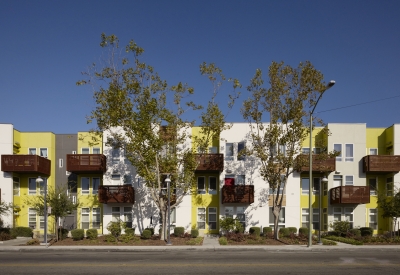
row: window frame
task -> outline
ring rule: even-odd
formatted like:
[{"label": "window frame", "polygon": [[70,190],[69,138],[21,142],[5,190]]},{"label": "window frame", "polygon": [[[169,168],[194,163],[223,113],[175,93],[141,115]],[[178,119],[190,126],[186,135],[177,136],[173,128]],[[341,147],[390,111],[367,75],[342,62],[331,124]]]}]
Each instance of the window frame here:
[{"label": "window frame", "polygon": [[[342,144],[336,143],[332,145],[334,146],[333,147],[334,151],[339,152],[339,154],[340,155],[336,156],[336,161],[342,161],[343,153],[342,155],[343,149]],[[341,147],[339,148],[334,148],[336,147]]]},{"label": "window frame", "polygon": [[[217,230],[217,218],[218,216],[217,207],[208,207],[208,229],[211,230]],[[214,226],[211,226],[211,224],[214,224]]]},{"label": "window frame", "polygon": [[37,150],[36,148],[35,148],[28,148],[28,155],[38,155],[36,154]]},{"label": "window frame", "polygon": [[[37,213],[35,209],[33,208],[28,208],[28,226],[33,229],[36,229],[37,223]],[[33,220],[34,217],[34,222]]]},{"label": "window frame", "polygon": [[[39,148],[39,152],[40,156],[44,158],[48,158],[48,148]],[[45,155],[43,154],[42,153],[42,149],[45,153]]]},{"label": "window frame", "polygon": [[[98,194],[98,190],[100,185],[101,185],[101,178],[99,177],[93,177],[91,181],[92,181],[92,193],[93,195]],[[95,180],[98,180],[97,184],[97,188],[95,185],[96,181],[95,183]]]},{"label": "window frame", "polygon": [[[369,148],[368,151],[368,155],[378,155],[378,148]],[[370,154],[372,153],[370,152],[375,150],[377,152]]]},{"label": "window frame", "polygon": [[[197,179],[197,194],[206,194],[206,177],[204,176],[198,176]],[[200,188],[199,184],[200,184],[199,180],[202,179],[203,179],[203,188]]]},{"label": "window frame", "polygon": [[225,160],[233,160],[234,158],[234,143],[230,142],[226,142],[225,145],[225,156],[224,154]]},{"label": "window frame", "polygon": [[18,177],[13,177],[13,196],[20,196],[20,178]]},{"label": "window frame", "polygon": [[124,221],[126,225],[127,228],[133,228],[133,216],[132,212],[133,208],[131,207],[125,207],[127,206],[123,207],[124,215],[123,213],[124,217]]},{"label": "window frame", "polygon": [[[197,213],[196,217],[197,227],[199,230],[203,230],[206,229],[206,221],[207,223],[206,214],[206,208],[204,207],[199,207],[198,206],[196,214]],[[204,216],[203,220],[202,221],[202,216]]]},{"label": "window frame", "polygon": [[[378,182],[377,178],[368,178],[368,185],[370,189],[370,194],[371,196],[375,196],[377,195],[378,187]],[[375,183],[373,184],[371,184],[371,180],[375,181]]]},{"label": "window frame", "polygon": [[[37,193],[37,185],[36,178],[28,178],[28,194],[31,195],[36,195]],[[35,186],[34,187],[34,189],[30,187],[32,187],[31,185]]]},{"label": "window frame", "polygon": [[[377,208],[371,208],[369,209],[368,210],[368,226],[372,228],[374,229],[372,230],[377,230],[378,228],[378,215],[379,209]],[[375,212],[374,214],[371,210],[374,210]],[[372,222],[373,219],[376,221]],[[373,216],[374,218],[372,218]]]},{"label": "window frame", "polygon": [[386,195],[389,196],[393,196],[394,192],[394,187],[393,176],[391,177],[387,177],[386,180],[385,189],[386,187]]},{"label": "window frame", "polygon": [[81,150],[81,154],[90,154],[90,147],[82,147]]},{"label": "window frame", "polygon": [[90,227],[90,208],[86,207],[82,207],[84,208],[81,208],[81,229],[89,229]]},{"label": "window frame", "polygon": [[[81,193],[82,195],[86,195],[90,194],[90,181],[91,183],[90,177],[81,177]],[[87,185],[87,189],[85,184],[85,188],[84,189],[84,184],[83,180],[86,179],[88,180]]]},{"label": "window frame", "polygon": [[[282,207],[279,215],[278,222],[278,228],[283,228],[285,227],[286,217],[286,212],[285,207]],[[274,222],[273,207],[269,207],[269,226],[272,227],[274,226]],[[280,220],[284,219],[283,220],[283,221]]]},{"label": "window frame", "polygon": [[345,175],[345,185],[343,186],[354,186],[354,176],[352,175]]},{"label": "window frame", "polygon": [[[354,162],[354,144],[350,143],[346,143],[345,146],[345,162]],[[351,150],[348,149],[348,146],[352,147],[351,148]],[[351,153],[351,157],[350,154],[348,157],[348,153]],[[351,152],[348,152],[349,151]]]},{"label": "window frame", "polygon": [[241,156],[239,156],[239,154],[240,152],[245,150],[246,146],[246,142],[244,141],[240,141],[242,142],[238,142],[237,160],[238,161],[244,161],[246,160],[246,156],[245,155]]},{"label": "window frame", "polygon": [[[217,191],[218,186],[217,181],[217,177],[213,176],[209,176],[209,180],[208,193],[212,195],[216,195],[218,190]],[[212,188],[212,187],[212,185],[214,185],[214,184],[214,183],[212,183],[212,179],[215,180],[215,185],[215,186],[213,186],[214,187],[216,188]]]}]

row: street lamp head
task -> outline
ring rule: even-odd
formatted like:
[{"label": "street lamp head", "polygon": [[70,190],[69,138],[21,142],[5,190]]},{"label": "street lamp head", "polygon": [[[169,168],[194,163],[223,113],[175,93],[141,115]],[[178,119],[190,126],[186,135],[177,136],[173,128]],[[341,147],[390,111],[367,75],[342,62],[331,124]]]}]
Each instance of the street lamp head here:
[{"label": "street lamp head", "polygon": [[37,179],[36,178],[36,183],[40,184],[44,181],[43,180],[39,175]]},{"label": "street lamp head", "polygon": [[323,184],[324,183],[328,182],[328,180],[326,176],[325,175],[322,179]]},{"label": "street lamp head", "polygon": [[326,86],[326,90],[330,88],[335,85],[335,81],[333,80],[331,80]]},{"label": "street lamp head", "polygon": [[168,185],[171,181],[171,179],[169,178],[169,174],[165,180],[165,181]]}]

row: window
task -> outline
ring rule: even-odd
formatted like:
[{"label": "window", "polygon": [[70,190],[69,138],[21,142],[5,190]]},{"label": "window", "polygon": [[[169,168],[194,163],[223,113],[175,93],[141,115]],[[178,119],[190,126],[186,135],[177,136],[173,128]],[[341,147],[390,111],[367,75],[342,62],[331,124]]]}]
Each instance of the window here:
[{"label": "window", "polygon": [[59,159],[59,168],[62,168],[63,166],[63,159]]},{"label": "window", "polygon": [[345,218],[346,221],[350,222],[350,227],[352,230],[353,226],[353,208],[346,208],[348,207],[344,208],[344,212]]},{"label": "window", "polygon": [[124,221],[126,225],[127,228],[132,228],[133,217],[132,216],[132,207],[124,207]]},{"label": "window", "polygon": [[209,149],[209,153],[212,154],[217,154],[218,152],[218,151],[217,147],[210,147]]},{"label": "window", "polygon": [[333,215],[334,221],[340,221],[342,220],[341,216],[342,218],[342,209],[339,207],[334,207],[333,210]]},{"label": "window", "polygon": [[340,155],[336,156],[336,161],[342,161],[342,144],[334,144],[334,151],[338,152],[339,154]]},{"label": "window", "polygon": [[327,208],[323,208],[323,229],[324,231],[328,231],[328,212]]},{"label": "window", "polygon": [[170,215],[171,222],[169,223],[173,224],[171,223],[176,223],[176,209],[174,206],[171,210]]},{"label": "window", "polygon": [[308,228],[309,226],[309,209],[307,208],[303,208],[302,211],[302,227],[304,227]]},{"label": "window", "polygon": [[353,186],[353,177],[352,175],[348,176],[350,175],[346,175],[345,178],[345,185],[348,186]]},{"label": "window", "polygon": [[118,174],[113,174],[111,175],[112,185],[120,185],[120,175]]},{"label": "window", "polygon": [[119,222],[120,220],[120,207],[112,207],[112,222]]},{"label": "window", "polygon": [[378,213],[378,209],[369,209],[369,227],[374,228],[372,229],[377,230],[378,228],[378,224],[377,226],[378,221],[377,216],[378,218],[377,211]]},{"label": "window", "polygon": [[100,227],[101,217],[100,219],[101,215],[101,211],[100,208],[93,208],[92,213],[92,228],[97,229],[101,228]]},{"label": "window", "polygon": [[390,177],[386,179],[386,190],[387,196],[393,196],[393,177]]},{"label": "window", "polygon": [[93,154],[100,154],[100,148],[95,147],[93,148],[92,149]]},{"label": "window", "polygon": [[81,211],[81,228],[84,229],[89,229],[89,216],[90,212],[89,208],[82,208]]},{"label": "window", "polygon": [[96,194],[98,193],[98,189],[100,184],[100,178],[93,178],[92,181],[92,194]]},{"label": "window", "polygon": [[200,229],[205,229],[206,217],[206,209],[204,208],[198,208],[197,211],[197,228]]},{"label": "window", "polygon": [[90,148],[83,148],[81,149],[82,153],[83,154],[90,154]]},{"label": "window", "polygon": [[313,148],[313,154],[320,154],[321,152],[321,148],[316,147],[318,148]]},{"label": "window", "polygon": [[245,207],[237,207],[237,215],[236,217],[242,225],[243,229],[244,231],[246,227],[246,220],[245,211]]},{"label": "window", "polygon": [[353,146],[353,144],[345,144],[345,154],[346,152],[345,161],[351,162],[354,161]]},{"label": "window", "polygon": [[43,195],[44,195],[45,186],[47,186],[47,178],[42,178],[43,181],[41,182],[39,187],[40,191],[40,194]]},{"label": "window", "polygon": [[89,194],[89,188],[90,182],[90,178],[86,177],[82,177],[81,180],[81,186],[82,194]]},{"label": "window", "polygon": [[47,148],[40,148],[40,156],[45,158],[49,157],[48,156]]},{"label": "window", "polygon": [[319,178],[313,178],[313,192],[314,196],[315,194],[319,195],[320,193],[320,185],[321,179]]},{"label": "window", "polygon": [[328,186],[328,182],[324,182],[322,183],[323,185],[323,195],[326,196],[327,196]]},{"label": "window", "polygon": [[[285,208],[283,207],[280,212],[278,220],[278,228],[282,228],[286,226],[284,225],[285,221]],[[269,214],[269,226],[272,227],[274,226],[274,217],[275,219],[273,212],[273,207],[270,207]]]},{"label": "window", "polygon": [[28,217],[29,215],[28,219],[29,219],[28,223],[30,228],[35,229],[36,227],[36,213],[35,209],[31,208],[29,208],[28,213]]},{"label": "window", "polygon": [[36,178],[29,178],[28,181],[29,191],[29,195],[36,195]]},{"label": "window", "polygon": [[217,208],[211,207],[209,208],[208,209],[208,224],[209,230],[216,230],[217,228]]},{"label": "window", "polygon": [[240,185],[245,185],[245,175],[237,175],[237,184]]},{"label": "window", "polygon": [[375,178],[372,178],[368,179],[369,183],[370,191],[370,195],[377,195],[377,179]]},{"label": "window", "polygon": [[[282,195],[284,194],[284,189],[283,191],[285,180],[285,176],[283,175],[281,175],[281,182],[279,188],[279,194],[283,194]],[[269,194],[272,195],[275,190],[275,195],[277,190],[276,188],[274,191],[270,185],[269,190]]]},{"label": "window", "polygon": [[120,159],[120,152],[119,148],[114,148],[112,151],[112,163],[115,164],[119,163]]},{"label": "window", "polygon": [[378,149],[376,148],[369,148],[369,155],[378,155]]},{"label": "window", "polygon": [[45,225],[44,216],[39,216],[40,228],[40,229],[44,229]]},{"label": "window", "polygon": [[224,185],[227,186],[234,186],[235,184],[235,175],[226,175],[225,178]]},{"label": "window", "polygon": [[131,184],[132,186],[132,176],[128,174],[127,174],[125,175],[124,176],[124,184]]},{"label": "window", "polygon": [[208,193],[213,195],[217,194],[217,178],[215,177],[209,177],[209,186]]},{"label": "window", "polygon": [[15,196],[19,196],[20,194],[20,179],[17,177],[13,177],[13,195]]},{"label": "window", "polygon": [[225,154],[226,160],[233,160],[233,143],[226,143],[226,150]]},{"label": "window", "polygon": [[337,187],[342,186],[342,176],[340,175],[334,175],[333,178],[333,187]]},{"label": "window", "polygon": [[233,207],[225,207],[225,218],[233,218]]},{"label": "window", "polygon": [[245,159],[244,151],[245,149],[245,142],[239,142],[238,145],[238,153],[237,160],[244,161]]},{"label": "window", "polygon": [[306,147],[302,148],[302,154],[307,155],[309,155],[310,151],[310,148]]},{"label": "window", "polygon": [[309,194],[309,178],[302,178],[301,180],[302,194]]},{"label": "window", "polygon": [[203,194],[207,193],[205,191],[205,177],[198,177],[197,180],[197,190],[198,188],[197,193],[199,194]]},{"label": "window", "polygon": [[278,146],[279,152],[281,155],[281,156],[285,156],[286,158],[286,146],[284,145],[280,145]]},{"label": "window", "polygon": [[313,218],[312,222],[313,226],[313,229],[318,230],[320,229],[319,224],[320,224],[320,220],[319,209],[317,208],[313,208]]},{"label": "window", "polygon": [[36,148],[29,148],[28,150],[28,154],[31,155],[36,155]]}]

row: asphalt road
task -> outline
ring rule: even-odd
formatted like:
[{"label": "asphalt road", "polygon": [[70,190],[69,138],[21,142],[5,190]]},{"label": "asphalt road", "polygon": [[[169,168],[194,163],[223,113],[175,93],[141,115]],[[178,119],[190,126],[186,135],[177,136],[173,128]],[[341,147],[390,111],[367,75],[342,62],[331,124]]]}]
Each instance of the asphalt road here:
[{"label": "asphalt road", "polygon": [[0,252],[0,275],[17,274],[133,274],[266,274],[360,274],[366,275],[371,274],[400,274],[400,252],[387,250],[350,250],[302,251],[191,251],[186,250],[161,252],[157,251],[151,252],[114,252],[62,251],[12,252],[8,251]]}]

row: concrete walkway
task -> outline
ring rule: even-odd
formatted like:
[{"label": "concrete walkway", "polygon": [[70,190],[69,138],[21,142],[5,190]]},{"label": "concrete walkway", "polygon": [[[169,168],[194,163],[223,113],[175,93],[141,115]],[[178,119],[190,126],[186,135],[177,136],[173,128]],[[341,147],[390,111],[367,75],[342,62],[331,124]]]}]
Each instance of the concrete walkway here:
[{"label": "concrete walkway", "polygon": [[105,252],[118,251],[132,251],[139,252],[160,251],[183,250],[188,251],[192,250],[201,251],[228,251],[236,250],[240,251],[247,250],[270,251],[318,251],[343,250],[367,250],[372,249],[376,251],[388,250],[393,251],[400,251],[400,245],[352,245],[338,242],[336,246],[318,245],[313,245],[312,247],[308,247],[305,245],[239,245],[235,246],[231,245],[220,245],[218,241],[218,236],[210,236],[205,236],[202,246],[119,246],[50,246],[46,247],[45,245],[37,246],[24,246],[31,238],[20,237],[16,239],[7,241],[0,241],[0,251],[39,251],[43,252],[60,251],[101,251]]}]

